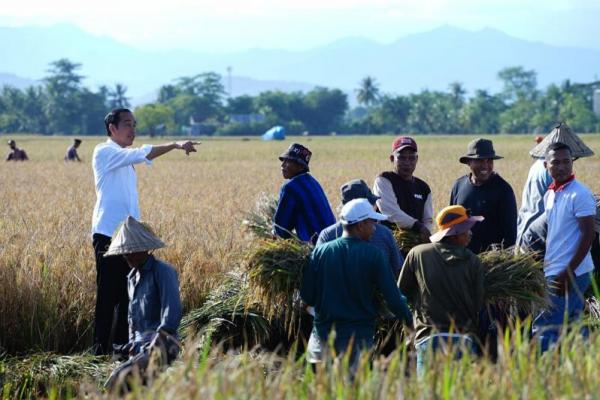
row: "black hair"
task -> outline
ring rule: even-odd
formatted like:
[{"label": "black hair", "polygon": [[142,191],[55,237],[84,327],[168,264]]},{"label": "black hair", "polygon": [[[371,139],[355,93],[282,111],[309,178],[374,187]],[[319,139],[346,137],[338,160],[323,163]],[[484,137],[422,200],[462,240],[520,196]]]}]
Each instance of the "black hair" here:
[{"label": "black hair", "polygon": [[547,160],[551,152],[555,152],[561,150],[567,150],[571,155],[571,149],[567,144],[560,142],[554,142],[549,145],[546,150],[545,155],[545,156]]},{"label": "black hair", "polygon": [[110,124],[117,126],[121,120],[121,114],[126,113],[132,113],[130,109],[126,108],[117,108],[119,109],[114,109],[106,115],[104,121],[107,134],[109,137],[111,134],[109,127]]}]

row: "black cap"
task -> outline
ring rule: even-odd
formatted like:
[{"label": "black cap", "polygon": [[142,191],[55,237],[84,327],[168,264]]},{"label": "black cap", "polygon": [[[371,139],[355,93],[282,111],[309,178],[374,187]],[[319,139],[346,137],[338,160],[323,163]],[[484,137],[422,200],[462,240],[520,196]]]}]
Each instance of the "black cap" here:
[{"label": "black cap", "polygon": [[304,146],[300,144],[296,143],[292,143],[289,147],[284,153],[279,156],[279,161],[288,160],[292,160],[302,165],[307,168],[312,154],[310,150]]},{"label": "black cap", "polygon": [[365,198],[373,205],[380,197],[374,195],[366,183],[361,179],[356,179],[345,183],[340,187],[342,199],[342,204],[345,204],[351,200]]},{"label": "black cap", "polygon": [[467,164],[468,160],[477,159],[502,159],[503,157],[496,155],[493,145],[492,141],[487,139],[480,138],[472,141],[468,144],[467,150],[467,154],[459,159],[460,163]]}]

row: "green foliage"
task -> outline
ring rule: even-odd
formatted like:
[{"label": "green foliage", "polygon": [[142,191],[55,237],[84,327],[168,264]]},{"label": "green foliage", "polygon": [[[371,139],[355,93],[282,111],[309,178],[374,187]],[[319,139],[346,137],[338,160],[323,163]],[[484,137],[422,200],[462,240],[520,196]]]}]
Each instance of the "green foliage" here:
[{"label": "green foliage", "polygon": [[170,133],[176,130],[175,122],[174,122],[172,109],[165,105],[156,103],[158,104],[148,104],[135,109],[135,113],[136,117],[139,122],[137,128],[139,132],[149,134],[153,136],[160,131],[163,133]]}]

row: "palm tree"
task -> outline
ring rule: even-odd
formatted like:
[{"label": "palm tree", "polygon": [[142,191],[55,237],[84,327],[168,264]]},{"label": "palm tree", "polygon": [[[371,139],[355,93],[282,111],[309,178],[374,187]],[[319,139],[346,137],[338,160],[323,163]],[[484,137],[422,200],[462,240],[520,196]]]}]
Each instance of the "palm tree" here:
[{"label": "palm tree", "polygon": [[126,95],[127,88],[124,84],[117,83],[114,88],[108,92],[110,106],[114,109],[119,108],[127,108],[130,106],[129,99]]},{"label": "palm tree", "polygon": [[361,80],[358,90],[356,88],[357,95],[357,99],[358,103],[364,105],[369,112],[367,116],[367,134],[371,133],[370,132],[370,111],[372,106],[378,102],[379,98],[379,86],[374,78],[370,76],[367,76]]}]

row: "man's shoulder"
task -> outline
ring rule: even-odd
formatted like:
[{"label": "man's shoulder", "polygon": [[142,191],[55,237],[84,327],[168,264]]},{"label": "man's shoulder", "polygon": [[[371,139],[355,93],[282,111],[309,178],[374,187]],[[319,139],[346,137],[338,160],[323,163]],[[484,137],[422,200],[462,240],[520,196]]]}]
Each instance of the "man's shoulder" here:
[{"label": "man's shoulder", "polygon": [[177,272],[174,266],[160,259],[156,258],[155,259],[155,271],[160,275],[165,274],[169,274],[169,275],[173,274],[177,275]]},{"label": "man's shoulder", "polygon": [[566,190],[571,191],[576,193],[580,193],[585,195],[589,195],[593,196],[593,193],[590,188],[581,182],[575,179],[572,183],[565,188]]},{"label": "man's shoulder", "polygon": [[496,173],[495,175],[494,173],[494,179],[491,183],[499,187],[503,190],[507,190],[513,191],[512,187],[501,175]]}]

